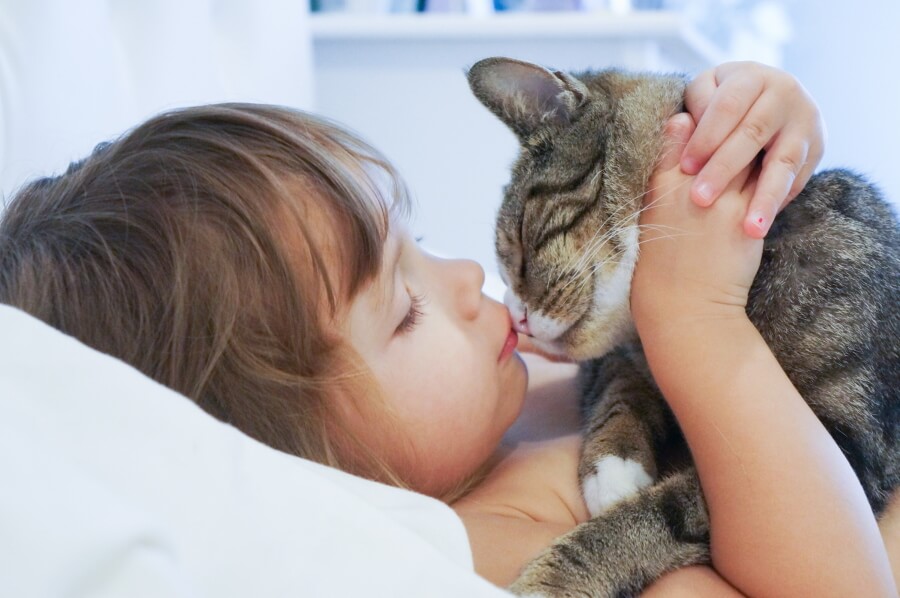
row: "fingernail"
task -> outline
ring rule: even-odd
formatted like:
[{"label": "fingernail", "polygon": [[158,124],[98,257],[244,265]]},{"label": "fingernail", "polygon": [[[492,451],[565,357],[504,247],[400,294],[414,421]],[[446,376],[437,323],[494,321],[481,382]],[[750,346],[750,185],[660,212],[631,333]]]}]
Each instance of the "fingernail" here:
[{"label": "fingernail", "polygon": [[768,223],[766,217],[762,211],[757,210],[751,213],[750,218],[751,221],[755,227],[764,232],[766,232],[768,228]]},{"label": "fingernail", "polygon": [[695,191],[700,205],[705,207],[711,205],[713,198],[713,188],[709,183],[701,182],[696,186]]}]

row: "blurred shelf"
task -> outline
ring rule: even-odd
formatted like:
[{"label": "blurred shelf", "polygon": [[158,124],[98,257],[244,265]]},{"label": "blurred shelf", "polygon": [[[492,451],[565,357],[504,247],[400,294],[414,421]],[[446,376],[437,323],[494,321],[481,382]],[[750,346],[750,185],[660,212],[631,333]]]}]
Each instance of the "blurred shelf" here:
[{"label": "blurred shelf", "polygon": [[469,42],[531,40],[536,42],[565,41],[622,41],[639,42],[648,41],[677,46],[678,53],[687,52],[693,54],[697,62],[714,64],[722,61],[722,51],[697,31],[682,14],[671,11],[636,11],[631,13],[587,12],[502,13],[484,17],[475,17],[462,14],[400,14],[378,15],[330,13],[313,14],[311,20],[311,32],[314,43],[353,42]]}]

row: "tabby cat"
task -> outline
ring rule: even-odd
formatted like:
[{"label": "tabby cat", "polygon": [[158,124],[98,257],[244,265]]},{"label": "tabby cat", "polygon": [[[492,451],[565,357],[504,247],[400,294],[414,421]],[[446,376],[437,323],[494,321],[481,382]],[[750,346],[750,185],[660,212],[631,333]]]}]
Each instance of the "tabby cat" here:
[{"label": "tabby cat", "polygon": [[[585,436],[578,478],[593,518],[562,538],[529,565],[511,589],[517,594],[564,596],[628,596],[636,593],[668,570],[709,561],[709,522],[697,475],[687,458],[679,466],[661,458],[685,444],[674,418],[651,377],[628,311],[630,282],[638,254],[638,215],[650,176],[661,153],[665,120],[683,108],[684,76],[604,70],[573,75],[510,59],[490,58],[473,65],[467,76],[474,95],[517,134],[521,147],[497,220],[496,246],[512,312],[526,317],[537,346],[579,359]],[[772,224],[746,310],[792,381],[838,443],[860,479],[874,512],[880,513],[900,480],[900,229],[895,214],[874,187],[849,170],[832,170],[818,173]]]}]

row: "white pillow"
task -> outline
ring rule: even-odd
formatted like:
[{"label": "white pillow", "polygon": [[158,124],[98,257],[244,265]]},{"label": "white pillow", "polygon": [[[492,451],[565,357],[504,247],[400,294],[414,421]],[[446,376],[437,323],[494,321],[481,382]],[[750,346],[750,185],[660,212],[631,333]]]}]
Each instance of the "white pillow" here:
[{"label": "white pillow", "polygon": [[122,362],[97,352],[12,307],[0,306],[0,579],[1,596],[129,596],[387,596],[484,597],[508,595],[473,574],[470,550],[462,523],[448,506],[427,497],[368,481],[272,450],[209,416],[184,397],[156,383]]}]

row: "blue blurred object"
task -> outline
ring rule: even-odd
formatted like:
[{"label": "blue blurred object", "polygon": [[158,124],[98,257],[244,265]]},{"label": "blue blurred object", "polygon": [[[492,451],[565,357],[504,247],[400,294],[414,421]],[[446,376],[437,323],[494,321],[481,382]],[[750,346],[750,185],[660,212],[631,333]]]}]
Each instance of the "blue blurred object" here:
[{"label": "blue blurred object", "polygon": [[310,12],[340,12],[397,13],[412,12],[424,10],[425,0],[309,0]]},{"label": "blue blurred object", "polygon": [[538,11],[569,10],[577,10],[581,8],[581,4],[580,0],[494,0],[495,11],[529,10]]},{"label": "blue blurred object", "polygon": [[[539,11],[596,10],[609,8],[608,2],[601,0],[493,0],[494,10],[499,11]],[[660,10],[663,5],[663,0],[630,0],[631,8],[635,10]]]},{"label": "blue blurred object", "polygon": [[463,12],[465,9],[465,0],[427,0],[424,3],[424,10],[427,12]]}]

